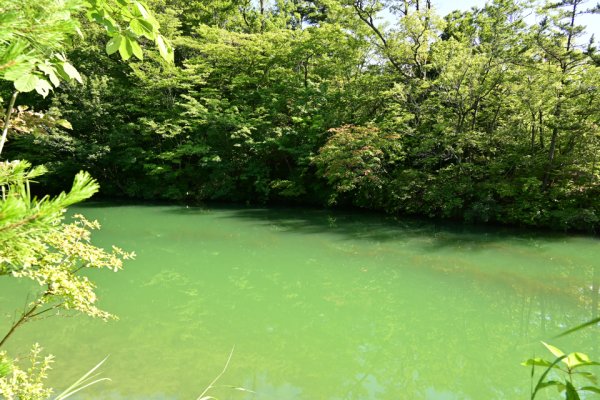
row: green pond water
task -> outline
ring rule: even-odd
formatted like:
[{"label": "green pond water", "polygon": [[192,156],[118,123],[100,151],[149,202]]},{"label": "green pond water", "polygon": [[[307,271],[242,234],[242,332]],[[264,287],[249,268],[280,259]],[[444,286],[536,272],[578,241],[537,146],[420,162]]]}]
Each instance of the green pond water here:
[{"label": "green pond water", "polygon": [[[67,386],[108,354],[102,375],[113,379],[82,391],[79,399],[195,399],[221,371],[233,346],[232,360],[211,394],[220,399],[276,400],[407,399],[449,400],[462,399],[529,399],[530,371],[519,363],[533,355],[551,357],[538,342],[545,339],[566,350],[598,354],[598,330],[588,329],[561,339],[550,339],[555,333],[595,316],[598,305],[597,287],[600,276],[600,248],[597,238],[468,227],[363,214],[295,209],[211,208],[199,209],[171,206],[112,206],[99,204],[73,210],[100,221],[104,228],[95,234],[96,245],[116,244],[138,254],[121,272],[95,271],[90,276],[97,283],[101,306],[121,319],[107,323],[85,317],[49,318],[25,325],[7,344],[12,355],[24,354],[34,341],[57,357],[49,381],[59,389]],[[25,304],[30,286],[0,278],[1,327],[4,332],[12,315]],[[553,390],[547,398],[558,398]]]}]

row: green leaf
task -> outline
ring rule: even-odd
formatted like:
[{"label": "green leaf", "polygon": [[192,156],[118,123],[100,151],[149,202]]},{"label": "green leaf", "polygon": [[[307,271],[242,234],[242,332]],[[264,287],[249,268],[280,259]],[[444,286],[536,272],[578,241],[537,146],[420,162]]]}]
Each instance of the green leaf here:
[{"label": "green leaf", "polygon": [[539,379],[532,394],[531,399],[534,399],[538,391],[542,388],[544,384],[544,380],[548,374],[552,369],[553,368],[567,356],[563,355],[554,360],[552,364],[549,366],[547,368],[542,374]]},{"label": "green leaf", "polygon": [[583,353],[575,352],[568,355],[566,362],[569,368],[575,368],[585,366],[600,365],[600,363],[590,360],[589,356]]},{"label": "green leaf", "polygon": [[542,382],[542,383],[539,387],[539,389],[542,389],[547,387],[556,386],[559,391],[559,392],[565,389],[565,385],[562,382],[558,381],[551,380],[551,381]]},{"label": "green leaf", "polygon": [[25,74],[18,79],[14,81],[14,85],[15,89],[21,92],[29,92],[35,89],[39,81],[39,77],[33,74]]},{"label": "green leaf", "polygon": [[581,376],[593,383],[596,384],[598,383],[597,377],[592,373],[587,371],[576,371],[572,373],[575,374],[576,374]]},{"label": "green leaf", "polygon": [[4,73],[4,79],[11,81],[15,81],[24,75],[30,74],[33,67],[30,62],[19,62],[14,65],[6,69]]},{"label": "green leaf", "polygon": [[45,79],[38,79],[38,80],[35,87],[36,92],[44,97],[46,97],[53,88],[53,86]]},{"label": "green leaf", "polygon": [[136,34],[140,36],[144,36],[150,40],[154,40],[155,36],[154,29],[151,23],[145,20],[141,19],[133,19],[130,23],[130,29]]},{"label": "green leaf", "polygon": [[51,83],[56,87],[60,86],[60,81],[57,74],[56,70],[53,66],[46,64],[41,64],[39,65],[38,66],[38,70],[39,69],[47,75]]},{"label": "green leaf", "polygon": [[572,368],[577,368],[585,366],[600,366],[600,363],[595,361],[591,361],[587,362],[580,362]]},{"label": "green leaf", "polygon": [[580,390],[585,391],[589,391],[594,392],[600,394],[600,388],[593,386],[584,386],[586,387],[581,387]]},{"label": "green leaf", "polygon": [[60,119],[56,121],[57,124],[62,127],[67,129],[72,130],[73,129],[71,124],[68,120],[64,119]]},{"label": "green leaf", "polygon": [[548,344],[542,341],[542,344],[556,357],[561,357],[565,355],[562,351],[554,346]]},{"label": "green leaf", "polygon": [[568,381],[566,381],[566,400],[580,400],[580,398],[576,390],[572,384]]},{"label": "green leaf", "polygon": [[158,47],[160,54],[162,58],[169,62],[173,62],[173,52],[171,47],[168,43],[162,36],[163,35],[157,35],[156,37],[156,41],[155,41]]},{"label": "green leaf", "polygon": [[[521,365],[526,366],[543,366],[547,367],[551,365],[552,365],[552,363],[546,360],[539,358],[535,358],[533,359],[529,359],[522,363],[521,364]],[[555,368],[559,368],[557,365]]]},{"label": "green leaf", "polygon": [[133,53],[139,60],[143,60],[143,53],[142,49],[136,40],[131,40],[131,45]]},{"label": "green leaf", "polygon": [[121,45],[122,40],[122,36],[120,35],[116,35],[109,40],[106,45],[106,51],[108,55],[112,55],[118,51]]},{"label": "green leaf", "polygon": [[129,9],[129,7],[127,6],[125,6],[121,8],[121,14],[125,17],[130,19],[135,17],[134,16]]},{"label": "green leaf", "polygon": [[2,378],[6,376],[12,372],[12,367],[13,369],[12,363],[10,360],[6,359],[0,359],[0,378]]},{"label": "green leaf", "polygon": [[124,36],[119,48],[119,52],[121,56],[122,59],[126,61],[127,60],[133,55],[133,51],[132,42],[130,38],[126,36]]},{"label": "green leaf", "polygon": [[70,79],[74,79],[78,81],[79,83],[83,83],[82,78],[78,71],[77,70],[73,65],[68,62],[62,62],[61,66],[63,70],[68,76]]},{"label": "green leaf", "polygon": [[137,8],[137,9],[144,18],[148,18],[149,16],[149,14],[143,4],[138,1],[135,1],[134,3]]}]

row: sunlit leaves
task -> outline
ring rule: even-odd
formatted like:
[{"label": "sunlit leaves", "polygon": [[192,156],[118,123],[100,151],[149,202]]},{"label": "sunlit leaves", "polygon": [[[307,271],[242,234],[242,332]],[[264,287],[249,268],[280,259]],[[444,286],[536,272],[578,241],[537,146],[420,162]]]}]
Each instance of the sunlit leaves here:
[{"label": "sunlit leaves", "polygon": [[132,53],[140,60],[143,60],[143,52],[140,46],[137,41],[133,40],[130,40]]},{"label": "sunlit leaves", "polygon": [[158,47],[160,53],[163,58],[168,61],[172,62],[173,60],[173,50],[171,46],[161,35],[157,35],[156,38],[156,43]]},{"label": "sunlit leaves", "polygon": [[[586,391],[600,393],[600,389],[597,385],[597,377],[594,373],[587,371],[575,370],[581,367],[592,366],[598,366],[600,363],[590,360],[589,356],[583,353],[577,352],[566,354],[561,350],[555,346],[542,342],[542,343],[551,354],[557,358],[551,362],[540,358],[530,359],[521,364],[532,368],[532,379],[536,366],[545,367],[531,396],[531,400],[535,399],[538,392],[542,389],[549,387],[553,387],[557,388],[559,392],[565,392],[566,399],[575,400],[580,399],[579,392]],[[556,379],[556,375],[550,379],[546,379],[550,371],[553,371],[565,380]],[[577,379],[593,383],[594,386],[587,385],[583,386],[578,386],[583,382],[578,382]]]},{"label": "sunlit leaves", "polygon": [[155,39],[155,28],[152,23],[146,20],[142,19],[132,19],[130,23],[130,28],[135,34],[140,36],[144,36],[151,40]]},{"label": "sunlit leaves", "polygon": [[53,91],[53,87],[46,79],[40,78],[42,79],[38,79],[38,80],[35,87],[36,92],[42,96],[45,97],[49,94],[52,89]]},{"label": "sunlit leaves", "polygon": [[126,36],[122,38],[118,51],[119,50],[120,57],[125,61],[129,59],[133,54],[132,40]]},{"label": "sunlit leaves", "polygon": [[[549,361],[545,360],[541,358],[532,358],[534,359],[529,359],[523,362],[521,365],[526,366],[538,366],[549,367],[553,364]],[[558,366],[555,368],[559,368]]]},{"label": "sunlit leaves", "polygon": [[[125,61],[134,55],[139,59],[143,59],[143,50],[137,40],[142,37],[154,41],[164,59],[168,61],[173,61],[173,53],[171,45],[160,35],[159,24],[144,4],[136,0],[75,0],[66,2],[61,0],[50,0],[43,2],[32,0],[23,0],[26,4],[11,2],[1,2],[0,7],[1,22],[0,27],[0,36],[3,40],[0,44],[0,78],[14,82],[16,91],[29,92],[35,90],[44,97],[55,87],[59,86],[61,80],[83,82],[82,77],[75,67],[63,56],[63,52],[67,49],[73,36],[81,34],[76,15],[85,11],[88,19],[104,27],[110,39],[106,45],[106,53],[111,54],[118,52]],[[49,78],[44,80],[36,74],[39,69]]]},{"label": "sunlit leaves", "polygon": [[116,35],[113,37],[107,42],[106,47],[106,51],[108,55],[114,54],[115,52],[119,51],[120,45],[121,47],[122,38],[120,35]]},{"label": "sunlit leaves", "polygon": [[64,223],[63,211],[66,207],[91,197],[98,189],[97,183],[86,173],[77,173],[70,192],[60,194],[54,198],[46,197],[38,201],[30,196],[28,180],[45,172],[41,170],[31,170],[29,164],[25,162],[0,164],[0,184],[3,188],[4,196],[0,202],[0,212],[3,217],[0,221],[0,275],[10,275],[16,278],[26,278],[37,282],[43,288],[38,298],[31,305],[40,308],[57,306],[69,310],[75,310],[95,317],[108,318],[109,314],[97,308],[93,282],[77,273],[81,268],[105,268],[116,270],[121,268],[122,260],[133,256],[115,247],[111,253],[90,244],[91,230],[99,228],[98,222],[91,222],[78,215],[72,223]]},{"label": "sunlit leaves", "polygon": [[40,78],[34,74],[30,73],[28,74],[24,74],[22,75],[14,81],[14,85],[17,90],[23,92],[29,92],[35,89]]},{"label": "sunlit leaves", "polygon": [[68,77],[68,80],[75,79],[77,82],[82,83],[82,78],[80,74],[74,66],[68,62],[63,62],[58,65],[60,66],[59,67],[61,72]]},{"label": "sunlit leaves", "polygon": [[[138,38],[144,37],[155,42],[160,54],[166,61],[173,62],[173,51],[171,46],[160,33],[160,25],[150,12],[145,4],[136,0],[119,0],[118,12],[114,12],[114,8],[110,6],[110,1],[96,1],[95,5],[98,9],[96,21],[105,25],[108,33],[111,38],[106,45],[106,50],[109,55],[118,52],[123,60],[128,60],[132,55],[141,60],[143,59],[143,51],[138,42]],[[112,15],[118,14],[122,24],[116,23]],[[95,13],[92,17],[96,17]]]},{"label": "sunlit leaves", "polygon": [[541,343],[556,357],[560,357],[564,356],[564,353],[559,349],[554,346],[548,344],[544,342]]}]

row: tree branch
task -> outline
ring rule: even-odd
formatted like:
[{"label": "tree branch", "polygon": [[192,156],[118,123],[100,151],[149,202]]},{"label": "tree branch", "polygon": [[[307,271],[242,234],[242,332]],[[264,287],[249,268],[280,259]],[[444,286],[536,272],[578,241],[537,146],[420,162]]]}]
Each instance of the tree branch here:
[{"label": "tree branch", "polygon": [[11,97],[6,113],[3,130],[2,132],[2,136],[0,140],[0,155],[1,155],[6,139],[9,127],[10,119],[16,99],[18,95],[19,91],[15,91]]}]

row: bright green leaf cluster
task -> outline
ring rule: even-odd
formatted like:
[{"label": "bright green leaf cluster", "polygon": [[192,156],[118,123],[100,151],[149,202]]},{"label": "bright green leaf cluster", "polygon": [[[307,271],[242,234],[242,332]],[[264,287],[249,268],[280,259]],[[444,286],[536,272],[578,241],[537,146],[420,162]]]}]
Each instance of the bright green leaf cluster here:
[{"label": "bright green leaf cluster", "polygon": [[[566,354],[555,346],[542,342],[546,349],[556,357],[553,361],[537,358],[529,359],[522,363],[523,366],[531,367],[533,376],[537,365],[545,368],[538,381],[531,395],[531,400],[535,399],[539,391],[544,388],[553,387],[557,389],[559,393],[564,392],[567,400],[580,400],[580,393],[589,392],[600,393],[600,389],[597,376],[593,373],[580,368],[594,366],[600,366],[600,362],[592,361],[587,354],[577,352]],[[579,381],[586,382],[579,385]]]},{"label": "bright green leaf cluster", "polygon": [[20,92],[30,92],[34,90],[44,97],[63,81],[68,82],[74,80],[81,83],[82,77],[75,67],[67,60],[65,54],[74,36],[81,33],[77,19],[78,14],[85,12],[90,21],[94,21],[104,27],[111,38],[105,50],[110,54],[118,51],[125,61],[133,55],[143,60],[143,52],[138,40],[143,37],[154,41],[162,57],[169,62],[173,62],[173,49],[159,32],[159,24],[144,4],[136,0],[49,0],[42,2],[35,0],[20,0],[0,3],[0,78],[13,82],[15,89]]},{"label": "bright green leaf cluster", "polygon": [[106,45],[106,52],[110,55],[118,52],[123,60],[128,60],[132,55],[141,60],[143,59],[143,52],[138,42],[139,38],[145,38],[154,42],[163,58],[169,62],[173,62],[173,50],[171,46],[159,32],[160,24],[150,12],[148,6],[139,0],[116,0],[112,1],[102,0],[87,0],[90,6],[87,15],[89,19],[95,21],[105,27],[110,38]]}]

